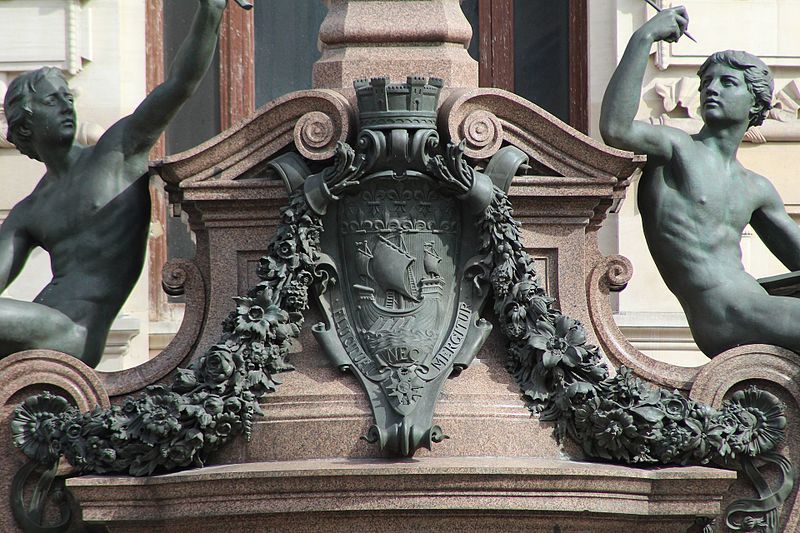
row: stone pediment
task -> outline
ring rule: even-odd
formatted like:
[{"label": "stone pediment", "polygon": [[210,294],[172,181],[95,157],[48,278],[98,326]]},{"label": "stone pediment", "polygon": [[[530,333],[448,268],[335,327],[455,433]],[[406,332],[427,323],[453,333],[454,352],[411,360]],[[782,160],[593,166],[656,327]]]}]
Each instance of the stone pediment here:
[{"label": "stone pediment", "polygon": [[259,176],[266,162],[286,149],[295,150],[307,160],[324,160],[332,157],[337,142],[346,140],[351,133],[353,122],[353,111],[347,100],[335,91],[323,89],[293,92],[268,103],[247,119],[194,148],[153,163],[152,167],[168,185],[182,190],[238,187],[234,180]]},{"label": "stone pediment", "polygon": [[578,177],[588,179],[613,179],[617,181],[625,181],[633,175],[644,159],[631,153],[609,147],[576,130],[530,101],[504,90],[480,88],[453,91],[440,109],[440,129],[445,123],[451,139],[455,142],[466,140],[466,155],[478,159],[489,158],[505,144],[510,144],[525,152],[530,158],[531,173],[551,176]]},{"label": "stone pediment", "polygon": [[[612,188],[615,205],[624,197],[624,190],[645,159],[628,152],[611,148],[579,132],[535,104],[502,89],[453,89],[440,107],[438,119],[440,133],[453,142],[466,141],[465,155],[477,161],[487,161],[505,146],[515,146],[529,157],[526,173],[540,186],[573,189],[577,193],[589,185]],[[266,165],[273,158],[287,151],[296,151],[310,164],[333,157],[336,142],[352,140],[356,129],[355,110],[347,98],[337,91],[322,89],[290,93],[267,104],[243,122],[192,149],[155,162],[152,169],[164,179],[173,194],[180,188],[187,199],[209,189],[260,189],[253,180],[245,184],[239,180],[265,176]]]}]

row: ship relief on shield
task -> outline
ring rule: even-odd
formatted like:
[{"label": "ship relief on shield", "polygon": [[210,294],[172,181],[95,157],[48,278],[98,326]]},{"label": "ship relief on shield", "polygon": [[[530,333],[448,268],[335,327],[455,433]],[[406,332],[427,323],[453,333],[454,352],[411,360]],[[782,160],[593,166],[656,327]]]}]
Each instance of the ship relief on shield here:
[{"label": "ship relief on shield", "polygon": [[438,374],[431,364],[443,330],[448,326],[456,269],[452,259],[458,255],[458,239],[460,224],[456,202],[435,192],[423,178],[411,178],[401,181],[391,178],[379,178],[372,181],[357,194],[343,199],[340,211],[340,238],[342,257],[351,258],[344,266],[345,301],[352,325],[363,348],[378,368],[387,370],[381,383],[393,408],[404,415],[412,410],[421,396],[424,383]]},{"label": "ship relief on shield", "polygon": [[451,145],[441,149],[436,128],[437,103],[442,81],[411,77],[406,84],[390,84],[383,78],[355,82],[361,128],[355,149],[341,143],[332,166],[304,180],[304,193],[309,204],[322,218],[324,230],[321,240],[323,256],[318,268],[327,271],[328,282],[318,298],[327,321],[311,328],[322,348],[340,369],[351,371],[359,378],[369,397],[375,421],[366,438],[390,454],[413,455],[415,450],[445,438],[439,427],[432,424],[434,406],[446,378],[469,365],[492,328],[479,314],[488,291],[472,281],[470,269],[478,256],[476,217],[492,199],[493,180],[469,166],[463,158],[463,146]]}]

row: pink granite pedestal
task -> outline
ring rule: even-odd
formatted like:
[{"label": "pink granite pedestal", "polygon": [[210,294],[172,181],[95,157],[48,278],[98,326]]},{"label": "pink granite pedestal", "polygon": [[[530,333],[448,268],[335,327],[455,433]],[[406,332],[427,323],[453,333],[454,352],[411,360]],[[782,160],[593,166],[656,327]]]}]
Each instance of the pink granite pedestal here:
[{"label": "pink granite pedestal", "polygon": [[[200,356],[220,335],[220,323],[234,306],[231,300],[259,282],[254,269],[279,221],[278,210],[288,199],[282,182],[268,164],[278,154],[295,150],[310,164],[328,164],[338,140],[354,144],[357,130],[351,87],[353,78],[388,75],[401,82],[408,75],[438,76],[446,80],[438,116],[441,141],[464,142],[469,160],[482,167],[503,146],[513,145],[529,157],[530,171],[514,178],[509,195],[522,226],[522,242],[534,258],[543,285],[564,312],[586,323],[590,341],[600,344],[613,364],[625,363],[654,384],[691,391],[692,398],[716,405],[731,392],[756,379],[787,401],[792,438],[796,442],[800,396],[796,381],[800,368],[789,353],[769,347],[745,347],[716,359],[705,369],[683,369],[654,362],[627,344],[611,321],[607,292],[621,289],[630,276],[630,264],[620,257],[602,257],[595,237],[608,212],[616,208],[644,161],[629,153],[610,149],[563,124],[533,104],[502,90],[477,88],[477,65],[465,52],[470,29],[455,0],[328,0],[331,11],[320,32],[323,55],[314,72],[314,90],[291,93],[268,104],[247,120],[192,150],[153,165],[170,187],[171,199],[187,213],[198,243],[196,258],[167,268],[167,286],[187,291],[187,321],[166,352],[139,368],[100,376],[59,354],[15,357],[0,361],[0,375],[18,380],[0,384],[3,429],[14,406],[28,393],[46,388],[65,391],[82,409],[121,401],[124,395],[170,379],[173,370]],[[240,438],[218,452],[205,468],[150,477],[92,476],[69,479],[68,486],[81,503],[84,519],[114,532],[350,531],[603,532],[691,532],[696,517],[720,517],[724,503],[751,494],[733,471],[702,467],[638,468],[584,462],[577,444],[557,445],[550,425],[532,417],[504,365],[505,343],[495,330],[473,364],[445,385],[433,418],[450,438],[408,460],[382,458],[378,448],[361,439],[373,421],[363,389],[352,375],[339,372],[325,357],[307,329],[321,318],[311,309],[292,359],[296,371],[281,375],[284,383],[264,400],[265,418],[257,422],[251,442]],[[1,463],[8,476],[22,462],[3,430],[5,455]],[[796,491],[782,510],[782,524],[797,529]],[[51,375],[33,372],[43,368],[61,368]],[[727,377],[719,387],[713,377],[719,372]],[[15,531],[6,517],[0,531]],[[797,451],[789,446],[792,460],[798,463]]]},{"label": "pink granite pedestal", "polygon": [[735,477],[735,473],[699,467],[646,470],[615,466],[529,458],[429,458],[395,461],[342,459],[256,463],[212,467],[151,478],[87,477],[70,480],[69,486],[82,503],[85,521],[114,524],[114,532],[170,531],[176,533],[251,531],[288,532],[424,532],[429,531],[606,533],[626,530],[638,533],[686,532],[698,516],[713,516],[718,512],[721,496]]}]

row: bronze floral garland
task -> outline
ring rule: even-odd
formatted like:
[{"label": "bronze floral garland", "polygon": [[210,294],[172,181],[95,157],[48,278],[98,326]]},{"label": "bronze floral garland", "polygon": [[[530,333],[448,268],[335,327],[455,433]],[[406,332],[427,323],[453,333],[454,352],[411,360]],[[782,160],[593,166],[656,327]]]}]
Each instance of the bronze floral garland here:
[{"label": "bronze floral garland", "polygon": [[[781,467],[785,483],[777,492],[788,496],[795,471],[785,458],[771,452],[784,437],[786,421],[781,403],[774,395],[753,387],[736,393],[717,410],[683,397],[677,392],[651,386],[622,366],[612,377],[596,346],[588,345],[583,324],[559,312],[538,282],[532,260],[522,247],[519,226],[506,193],[495,187],[493,201],[478,224],[482,237],[482,271],[477,281],[490,283],[494,294],[494,310],[509,341],[507,368],[517,381],[531,409],[543,420],[556,422],[555,437],[561,442],[567,435],[577,441],[589,457],[638,464],[704,464],[712,462],[728,466],[737,456],[755,484],[760,482],[751,458],[760,457]],[[150,386],[144,394],[109,409],[82,413],[58,396],[46,393],[30,397],[16,409],[12,423],[13,442],[33,461],[52,470],[62,455],[81,472],[122,473],[139,476],[191,466],[202,466],[208,455],[240,433],[250,440],[255,414],[263,414],[258,403],[280,383],[274,375],[293,369],[286,359],[292,342],[299,334],[311,284],[317,283],[323,292],[329,281],[314,270],[319,256],[320,221],[298,191],[282,211],[282,222],[257,270],[262,281],[244,297],[236,298],[237,306],[224,322],[222,339],[186,369],[179,369],[171,386]],[[773,491],[759,489],[761,499],[737,502],[735,512],[746,516],[741,523],[728,516],[730,527],[775,523],[777,511],[762,502],[775,500]]]},{"label": "bronze floral garland", "polygon": [[12,423],[13,442],[31,459],[50,468],[62,455],[81,472],[107,473],[114,472],[140,476],[191,466],[202,466],[208,455],[242,432],[249,441],[255,414],[263,414],[258,403],[280,383],[274,375],[293,369],[286,359],[293,339],[297,337],[303,324],[303,312],[308,306],[308,290],[314,279],[313,270],[318,257],[319,237],[322,227],[318,217],[309,210],[302,194],[294,194],[282,212],[282,224],[269,245],[267,255],[261,259],[258,270],[261,281],[246,297],[236,298],[237,308],[224,320],[221,340],[187,368],[178,370],[171,386],[151,386],[139,397],[126,399],[122,405],[81,413],[60,397],[47,393],[30,397],[16,409]]},{"label": "bronze floral garland", "polygon": [[[555,436],[560,443],[567,435],[578,442],[589,457],[631,464],[706,464],[712,462],[731,469],[735,458],[759,493],[759,498],[736,501],[726,511],[726,525],[733,530],[777,532],[778,508],[794,487],[795,470],[787,459],[773,451],[785,436],[786,419],[783,405],[775,395],[752,386],[734,393],[718,410],[686,398],[678,392],[655,387],[636,376],[623,365],[612,377],[597,347],[588,344],[584,326],[553,307],[554,302],[539,285],[531,258],[521,246],[519,224],[513,217],[513,210],[506,194],[496,187],[493,200],[481,222],[483,280],[491,283],[494,294],[494,311],[508,340],[507,369],[515,378],[532,411],[538,414],[541,420],[555,422]],[[782,473],[782,482],[776,491],[770,488],[753,462],[755,458],[777,466]]]}]

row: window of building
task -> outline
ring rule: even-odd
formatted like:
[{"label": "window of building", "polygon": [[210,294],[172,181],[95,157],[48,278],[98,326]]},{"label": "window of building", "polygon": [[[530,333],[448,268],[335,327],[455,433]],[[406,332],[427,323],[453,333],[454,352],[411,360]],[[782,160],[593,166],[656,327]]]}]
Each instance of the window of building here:
[{"label": "window of building", "polygon": [[[246,11],[233,6],[226,11],[221,30],[219,48],[211,68],[197,94],[172,123],[166,134],[166,143],[155,149],[152,158],[177,153],[197,145],[252,113],[256,108],[286,93],[311,87],[312,66],[320,54],[317,45],[318,29],[328,10],[320,0],[258,0],[256,10]],[[579,130],[588,130],[587,0],[462,0],[462,9],[473,28],[473,38],[468,51],[479,63],[480,86],[507,89],[534,102]],[[150,90],[163,79],[164,65],[168,67],[189,27],[196,7],[196,3],[148,0],[148,83]],[[163,234],[151,239],[151,299],[156,321],[169,304],[160,287],[160,269],[167,258],[193,256],[193,246],[187,229],[179,219],[168,217],[164,192],[156,188],[153,193],[155,222],[165,228]]]}]

